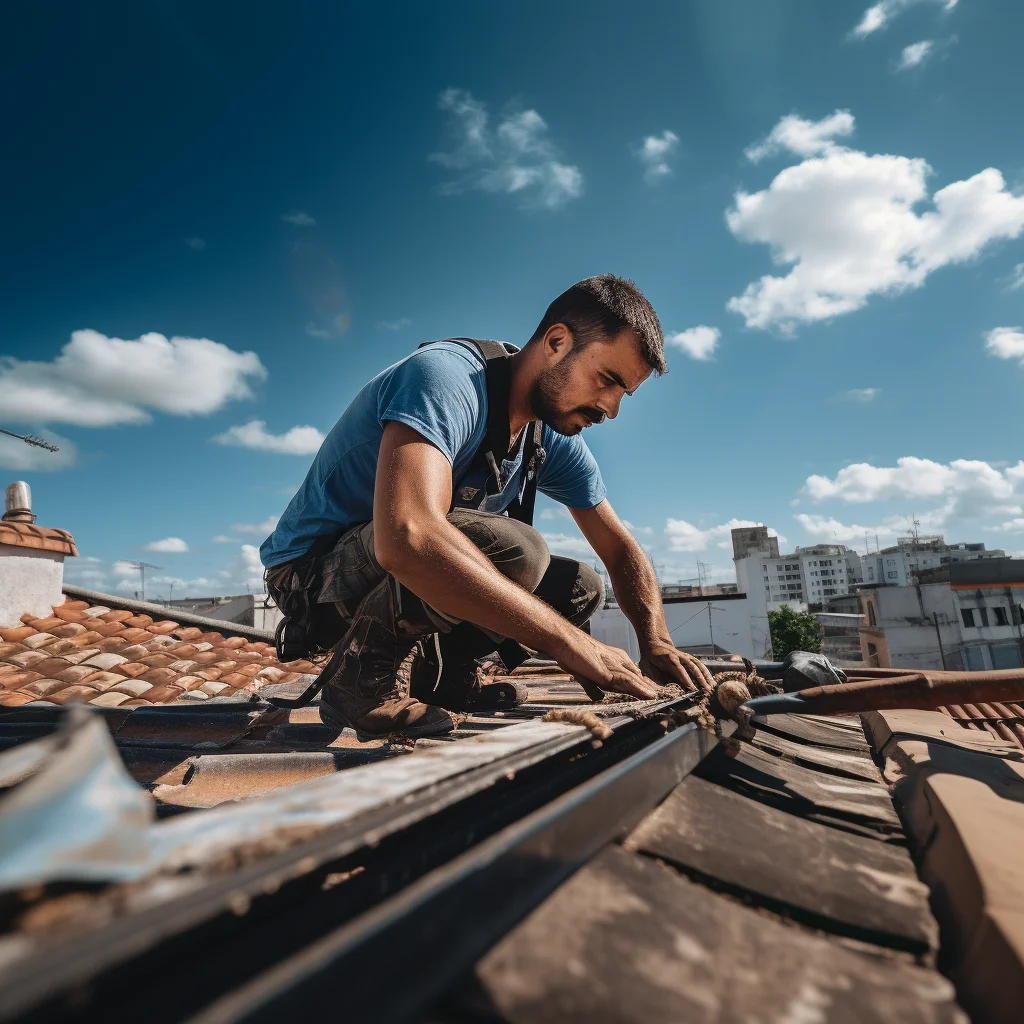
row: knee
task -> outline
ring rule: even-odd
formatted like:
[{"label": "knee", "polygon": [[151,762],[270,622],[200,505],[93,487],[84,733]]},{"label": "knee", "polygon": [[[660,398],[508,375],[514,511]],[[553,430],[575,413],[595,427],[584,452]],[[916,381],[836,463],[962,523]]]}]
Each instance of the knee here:
[{"label": "knee", "polygon": [[517,523],[517,535],[515,543],[516,557],[509,559],[507,566],[500,567],[507,576],[525,589],[531,592],[536,590],[548,569],[550,562],[550,552],[542,535],[534,528],[525,524]]},{"label": "knee", "polygon": [[602,578],[593,568],[583,563],[579,563],[577,583],[580,593],[578,608],[579,621],[575,624],[580,625],[591,617],[595,611],[603,606],[605,598],[605,590]]},{"label": "knee", "polygon": [[448,520],[477,546],[499,571],[514,582],[531,592],[536,590],[548,569],[551,557],[546,543],[540,533],[532,527],[504,516],[482,513],[471,510],[456,509],[449,513]]}]

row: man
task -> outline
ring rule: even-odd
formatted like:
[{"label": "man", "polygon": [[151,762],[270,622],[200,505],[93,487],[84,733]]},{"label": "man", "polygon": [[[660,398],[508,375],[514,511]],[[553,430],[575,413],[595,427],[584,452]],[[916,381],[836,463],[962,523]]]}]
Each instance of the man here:
[{"label": "man", "polygon": [[[544,652],[577,678],[594,700],[607,690],[650,699],[656,692],[650,678],[691,686],[692,659],[675,648],[665,622],[658,584],[648,558],[609,504],[598,467],[580,434],[584,428],[616,417],[623,397],[633,394],[652,372],[665,372],[662,331],[655,311],[632,282],[607,274],[578,282],[556,299],[522,350],[461,338],[428,344],[376,376],[361,390],[328,436],[274,532],[261,547],[269,591],[289,619],[279,644],[291,659],[313,649],[335,651],[322,673],[321,718],[338,729],[352,727],[362,739],[398,732],[411,737],[443,734],[455,727],[458,712],[514,706],[526,698],[523,687],[479,683],[476,660],[497,650],[509,670],[527,656],[520,645]],[[531,519],[533,486],[566,507],[607,569],[620,605],[635,628],[643,651],[639,668],[622,650],[600,643],[583,627],[604,598],[600,577],[582,562],[550,555],[540,534],[516,517]],[[399,684],[399,668],[408,657],[409,693]],[[299,649],[288,655],[292,629],[298,628]]]}]

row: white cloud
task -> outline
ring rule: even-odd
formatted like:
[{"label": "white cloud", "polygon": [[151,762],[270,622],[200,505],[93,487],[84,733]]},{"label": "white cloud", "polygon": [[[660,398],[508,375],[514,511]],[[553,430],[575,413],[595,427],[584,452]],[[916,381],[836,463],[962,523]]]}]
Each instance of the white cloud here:
[{"label": "white cloud", "polygon": [[306,212],[300,211],[293,211],[282,216],[282,220],[295,226],[301,227],[315,226],[316,220]]},{"label": "white cloud", "polygon": [[185,244],[190,248],[196,251],[201,251],[205,249],[206,245],[205,240],[199,237],[188,237],[184,239]]},{"label": "white cloud", "polygon": [[841,397],[848,401],[866,404],[874,401],[881,392],[881,389],[876,387],[869,387],[867,388],[858,388],[850,389],[842,393]]},{"label": "white cloud", "polygon": [[942,505],[927,514],[931,529],[956,520],[999,514],[1021,515],[1021,503],[1024,499],[1024,460],[1003,469],[981,460],[953,460],[948,465],[914,457],[896,459],[896,467],[879,467],[866,463],[852,464],[839,471],[835,478],[813,474],[806,480],[805,493],[814,501],[837,500],[850,503],[861,503],[892,500],[942,500]]},{"label": "white cloud", "polygon": [[644,166],[644,178],[650,184],[655,184],[671,174],[672,170],[669,161],[670,155],[677,149],[679,141],[678,136],[670,130],[665,130],[659,135],[653,135],[646,137],[637,154]]},{"label": "white cloud", "polygon": [[910,69],[921,65],[934,51],[934,40],[924,40],[905,47],[902,51],[896,70],[901,71]]},{"label": "white cloud", "polygon": [[72,442],[51,432],[47,432],[45,440],[59,448],[57,452],[52,452],[0,433],[0,468],[21,472],[46,472],[63,470],[74,465],[77,458],[77,449]]},{"label": "white cloud", "polygon": [[913,524],[909,516],[888,518],[879,524],[871,525],[845,524],[832,517],[802,513],[798,513],[794,517],[803,527],[809,538],[817,542],[847,544],[853,546],[863,543],[866,536],[873,541],[877,536],[879,542],[890,541],[898,536],[910,534]]},{"label": "white cloud", "polygon": [[111,565],[111,571],[115,577],[124,579],[131,578],[138,578],[139,574],[138,567],[129,562],[120,560],[115,560]]},{"label": "white cloud", "polygon": [[334,333],[331,329],[318,326],[314,321],[308,321],[305,327],[305,331],[308,336],[320,339],[327,339],[332,338]]},{"label": "white cloud", "polygon": [[232,528],[236,532],[266,536],[273,532],[280,518],[272,515],[260,523],[238,523],[233,525]]},{"label": "white cloud", "polygon": [[214,412],[231,400],[252,397],[248,379],[264,380],[266,371],[255,352],[236,352],[222,344],[206,339],[167,337],[153,332],[131,341],[107,337],[93,330],[78,330],[52,362],[25,361],[0,356],[0,407],[9,419],[20,422],[63,422],[90,427],[105,427],[125,423],[143,423],[151,420],[150,410],[179,415],[200,415]]},{"label": "white cloud", "polygon": [[1015,266],[1006,286],[1006,291],[1015,291],[1024,288],[1024,263],[1018,263]]},{"label": "white cloud", "polygon": [[571,512],[565,506],[555,507],[547,507],[542,510],[539,517],[544,520],[552,520],[561,519],[572,520]]},{"label": "white cloud", "polygon": [[490,128],[486,106],[466,91],[452,88],[445,91],[439,96],[439,107],[451,117],[450,130],[456,146],[450,151],[431,154],[429,159],[450,170],[462,172],[460,176],[444,185],[441,190],[447,194],[459,194],[472,189],[494,193],[521,194],[527,206],[554,209],[581,195],[583,190],[583,176],[578,167],[560,162],[557,149],[547,137],[547,123],[533,109],[507,114],[495,129]]},{"label": "white cloud", "polygon": [[786,150],[802,157],[817,156],[839,151],[842,147],[834,141],[836,137],[844,137],[853,134],[856,120],[848,110],[839,110],[817,122],[808,121],[795,114],[785,115],[764,140],[747,148],[743,153],[753,163]]},{"label": "white cloud", "polygon": [[385,320],[378,322],[377,326],[379,330],[392,331],[399,331],[412,325],[412,320],[406,317],[400,317],[394,320]]},{"label": "white cloud", "polygon": [[143,550],[161,553],[186,553],[190,550],[188,545],[183,539],[176,537],[170,537],[150,542],[143,546]]},{"label": "white cloud", "polygon": [[720,336],[720,332],[718,328],[700,325],[677,333],[666,335],[665,341],[687,353],[692,359],[706,361],[711,359],[717,346]]},{"label": "white cloud", "polygon": [[[664,533],[669,552],[696,552],[705,550],[709,545],[714,544],[724,549],[731,548],[731,531],[737,528],[761,525],[752,521],[736,519],[732,519],[725,523],[706,529],[702,529],[686,521],[668,518]],[[769,530],[770,537],[776,535],[774,530]]]},{"label": "white cloud", "polygon": [[[907,8],[923,0],[879,0],[881,1],[866,9],[860,21],[851,32],[852,37],[862,39],[875,32],[884,28],[897,16]],[[958,0],[936,0],[942,4],[944,10],[950,10],[957,5]]]},{"label": "white cloud", "polygon": [[1018,359],[1024,366],[1024,330],[1020,327],[997,327],[986,333],[986,351],[1000,359]]},{"label": "white cloud", "polygon": [[301,455],[315,454],[323,443],[325,435],[313,426],[294,426],[280,436],[267,432],[265,421],[254,420],[245,424],[233,426],[223,433],[215,436],[212,440],[217,443],[282,454]]},{"label": "white cloud", "polygon": [[596,555],[587,541],[581,536],[571,536],[564,533],[541,533],[550,551],[554,554],[590,561],[596,559]]},{"label": "white cloud", "polygon": [[780,132],[782,120],[768,140],[807,158],[781,171],[767,189],[751,194],[739,191],[726,215],[728,227],[740,241],[770,245],[775,263],[792,267],[784,277],[766,275],[729,301],[727,308],[742,315],[749,327],[793,329],[798,322],[824,320],[860,309],[873,294],[893,294],[922,285],[929,274],[941,267],[971,260],[993,241],[1018,237],[1024,229],[1024,196],[1010,193],[999,170],[990,167],[965,180],[951,183],[932,195],[933,208],[918,213],[913,208],[928,199],[926,180],[932,169],[923,159],[884,154],[869,155],[831,142],[836,129],[818,130],[844,112],[838,112],[822,122],[800,122]]},{"label": "white cloud", "polygon": [[216,544],[227,543],[238,543],[239,539],[228,535],[218,534],[211,538],[211,542]]}]

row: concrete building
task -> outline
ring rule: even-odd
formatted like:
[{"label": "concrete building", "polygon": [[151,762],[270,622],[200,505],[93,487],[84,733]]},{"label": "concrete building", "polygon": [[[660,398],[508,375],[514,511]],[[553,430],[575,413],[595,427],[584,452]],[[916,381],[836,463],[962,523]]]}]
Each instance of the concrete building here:
[{"label": "concrete building", "polygon": [[[676,646],[700,655],[733,653],[750,658],[764,656],[761,641],[756,645],[752,636],[749,602],[745,593],[720,592],[716,594],[695,594],[663,597],[666,620],[670,634]],[[592,635],[603,642],[627,651],[636,661],[640,654],[638,640],[632,626],[617,605],[598,609],[590,621]]]},{"label": "concrete building", "polygon": [[747,595],[751,618],[751,634],[756,657],[768,657],[771,652],[768,611],[778,609],[784,604],[802,610],[809,604],[821,605],[835,596],[849,593],[852,586],[862,582],[861,558],[845,546],[827,544],[798,548],[791,554],[779,554],[777,537],[769,536],[767,526],[740,528],[732,531],[733,547],[738,589]]},{"label": "concrete building", "polygon": [[864,618],[860,631],[863,662],[870,666],[970,670],[1013,668],[1024,664],[1024,630],[1022,626],[1021,603],[1024,599],[1024,559],[990,558],[955,561],[920,575],[921,582],[909,586],[864,585],[860,595]]},{"label": "concrete building", "polygon": [[1006,557],[1003,550],[986,550],[984,543],[969,543],[947,544],[942,535],[898,538],[896,545],[862,556],[863,583],[893,586],[914,585],[920,573],[956,562]]}]

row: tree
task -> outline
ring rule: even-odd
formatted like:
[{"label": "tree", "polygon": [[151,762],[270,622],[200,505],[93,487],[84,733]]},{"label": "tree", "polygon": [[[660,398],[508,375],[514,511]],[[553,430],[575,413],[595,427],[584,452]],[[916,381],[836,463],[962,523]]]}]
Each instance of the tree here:
[{"label": "tree", "polygon": [[771,639],[774,659],[781,662],[793,650],[816,652],[820,650],[819,624],[813,615],[796,611],[788,605],[784,605],[778,610],[768,612]]}]

